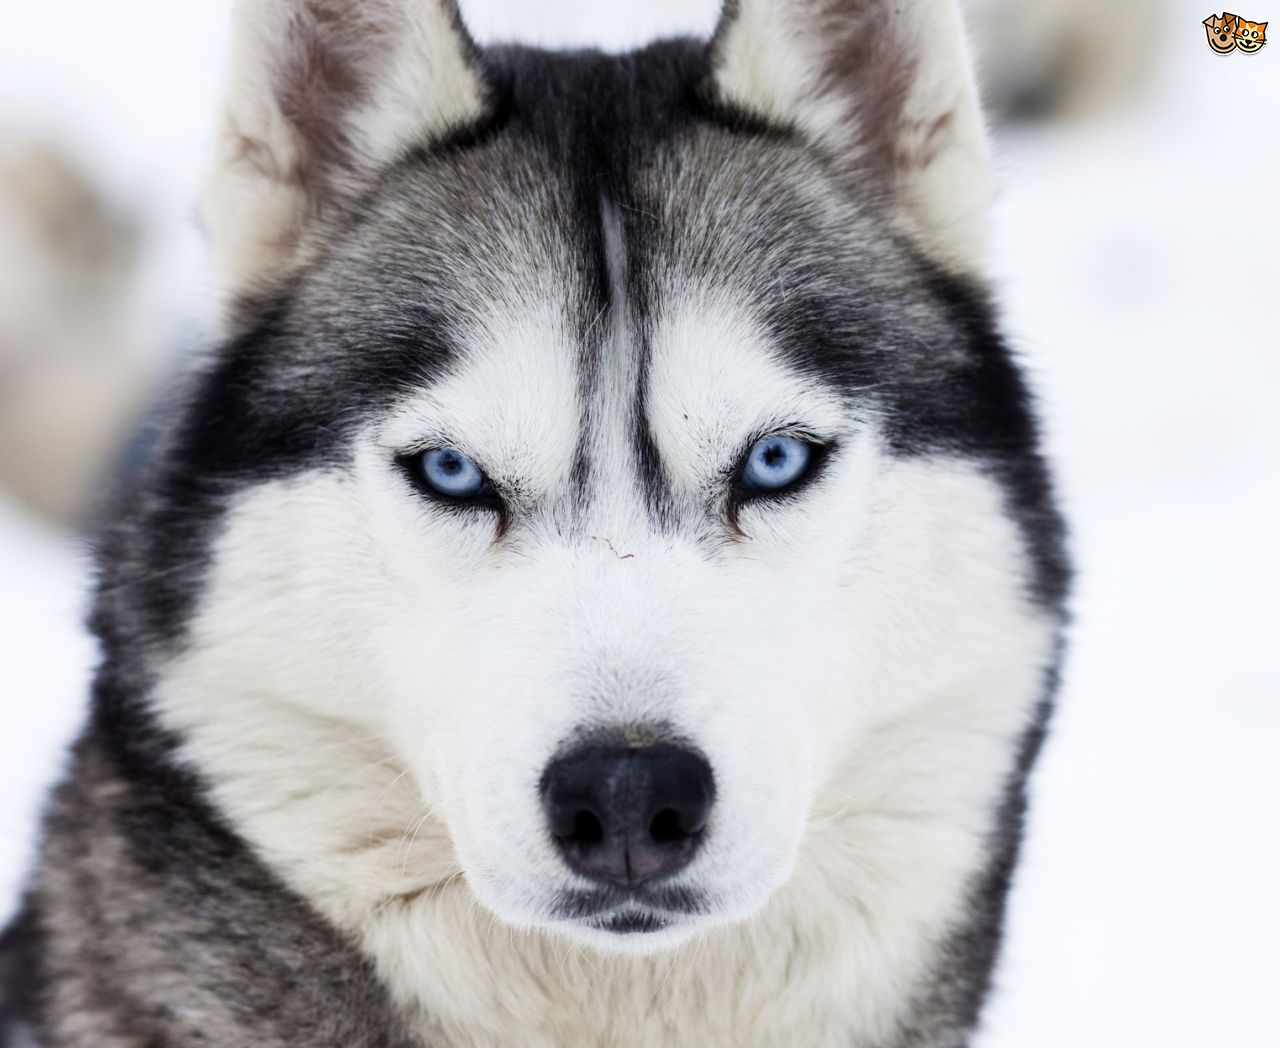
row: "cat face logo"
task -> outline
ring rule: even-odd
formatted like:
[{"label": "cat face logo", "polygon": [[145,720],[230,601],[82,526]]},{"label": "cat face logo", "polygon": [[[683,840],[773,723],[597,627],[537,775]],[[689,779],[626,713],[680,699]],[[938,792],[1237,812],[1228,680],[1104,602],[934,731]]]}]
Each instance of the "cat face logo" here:
[{"label": "cat face logo", "polygon": [[1255,53],[1265,45],[1265,33],[1268,22],[1257,23],[1249,22],[1242,19],[1237,21],[1236,44],[1240,51],[1247,53]]},{"label": "cat face logo", "polygon": [[1228,54],[1237,48],[1236,30],[1239,20],[1237,16],[1227,13],[1220,16],[1211,15],[1202,22],[1205,27],[1210,48],[1220,54]]}]

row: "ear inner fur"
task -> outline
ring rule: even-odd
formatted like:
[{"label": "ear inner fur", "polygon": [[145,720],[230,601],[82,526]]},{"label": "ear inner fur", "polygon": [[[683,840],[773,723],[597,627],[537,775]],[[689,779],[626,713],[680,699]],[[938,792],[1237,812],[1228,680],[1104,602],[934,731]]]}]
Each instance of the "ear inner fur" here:
[{"label": "ear inner fur", "polygon": [[230,80],[204,210],[221,297],[228,302],[248,295],[259,296],[278,286],[305,259],[308,234],[319,220],[409,149],[431,143],[483,118],[489,99],[473,47],[452,0],[368,0],[360,5],[329,0],[240,0],[237,6]]},{"label": "ear inner fur", "polygon": [[713,45],[713,93],[725,103],[801,131],[855,179],[880,181],[903,226],[933,257],[951,269],[972,276],[982,274],[985,249],[982,227],[991,184],[987,145],[958,10],[953,0],[917,0],[908,4],[892,4],[884,0],[728,0]]}]

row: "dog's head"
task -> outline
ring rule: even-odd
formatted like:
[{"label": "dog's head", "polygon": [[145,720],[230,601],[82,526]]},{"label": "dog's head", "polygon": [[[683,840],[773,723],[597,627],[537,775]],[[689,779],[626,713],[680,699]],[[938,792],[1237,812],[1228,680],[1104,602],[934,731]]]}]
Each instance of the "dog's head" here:
[{"label": "dog's head", "polygon": [[884,861],[945,866],[967,881],[1038,694],[1062,572],[1023,390],[990,321],[979,275],[988,178],[983,135],[952,5],[922,0],[889,17],[889,5],[848,0],[744,0],[730,4],[712,44],[668,42],[625,57],[474,48],[450,4],[429,0],[261,0],[241,4],[236,68],[207,215],[232,328],[151,483],[152,583],[179,605],[148,640],[170,652],[155,702],[215,794],[283,872],[345,921],[404,900],[467,891],[502,919],[624,949],[648,949],[759,910],[791,873],[806,842],[825,839],[848,892],[867,901],[891,884]]},{"label": "dog's head", "polygon": [[1235,50],[1237,43],[1236,37],[1238,21],[1237,16],[1225,12],[1222,16],[1212,15],[1205,19],[1203,23],[1205,27],[1209,46],[1217,53],[1226,54]]}]

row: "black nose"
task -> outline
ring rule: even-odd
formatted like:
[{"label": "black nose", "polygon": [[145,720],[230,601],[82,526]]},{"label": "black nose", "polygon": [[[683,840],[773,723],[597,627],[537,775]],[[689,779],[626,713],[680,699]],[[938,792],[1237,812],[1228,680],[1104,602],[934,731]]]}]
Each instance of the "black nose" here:
[{"label": "black nose", "polygon": [[674,744],[660,743],[638,748],[586,745],[549,764],[542,781],[542,800],[551,830],[572,870],[592,879],[631,887],[675,873],[690,862],[706,827],[715,795],[711,766],[700,754]]}]

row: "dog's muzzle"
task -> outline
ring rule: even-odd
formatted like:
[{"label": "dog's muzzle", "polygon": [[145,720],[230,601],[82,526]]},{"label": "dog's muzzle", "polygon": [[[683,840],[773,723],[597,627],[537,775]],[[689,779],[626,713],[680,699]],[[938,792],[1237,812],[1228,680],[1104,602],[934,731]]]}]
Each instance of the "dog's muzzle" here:
[{"label": "dog's muzzle", "polygon": [[674,875],[691,862],[704,835],[712,811],[715,791],[711,766],[698,751],[667,742],[638,747],[586,744],[551,762],[542,778],[542,804],[553,836],[567,865],[576,873],[599,884],[638,893],[648,884]]}]

